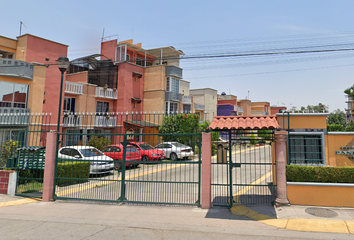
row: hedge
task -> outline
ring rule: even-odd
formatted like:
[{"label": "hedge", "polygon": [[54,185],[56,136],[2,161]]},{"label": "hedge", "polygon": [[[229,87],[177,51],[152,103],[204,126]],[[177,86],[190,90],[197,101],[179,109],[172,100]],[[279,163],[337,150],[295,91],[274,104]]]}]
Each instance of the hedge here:
[{"label": "hedge", "polygon": [[291,165],[287,165],[286,170],[286,175],[287,181],[292,182],[312,182],[333,183],[354,183],[354,167],[339,167],[317,166],[309,166]]},{"label": "hedge", "polygon": [[58,163],[57,170],[57,179],[56,184],[59,185],[66,185],[78,183],[88,181],[90,173],[90,167],[91,163],[88,161],[77,161],[75,162],[70,161],[66,162],[62,162]]}]

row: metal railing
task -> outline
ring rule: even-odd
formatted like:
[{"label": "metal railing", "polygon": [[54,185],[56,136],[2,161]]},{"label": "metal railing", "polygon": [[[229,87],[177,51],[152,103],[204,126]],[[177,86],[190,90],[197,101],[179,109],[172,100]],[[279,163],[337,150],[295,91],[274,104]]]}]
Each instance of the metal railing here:
[{"label": "metal railing", "polygon": [[204,104],[200,104],[194,103],[194,109],[197,110],[204,110],[205,108]]},{"label": "metal railing", "polygon": [[82,83],[78,83],[66,81],[65,84],[65,93],[74,94],[82,95],[83,93],[83,85]]},{"label": "metal railing", "polygon": [[175,92],[166,91],[165,94],[165,101],[170,101],[181,102],[181,98],[182,94]]},{"label": "metal railing", "polygon": [[183,96],[182,101],[183,104],[191,104],[191,96]]}]

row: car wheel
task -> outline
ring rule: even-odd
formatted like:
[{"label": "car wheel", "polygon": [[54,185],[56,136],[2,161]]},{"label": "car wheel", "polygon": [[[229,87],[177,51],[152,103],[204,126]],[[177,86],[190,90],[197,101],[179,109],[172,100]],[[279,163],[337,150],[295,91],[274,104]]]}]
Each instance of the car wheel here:
[{"label": "car wheel", "polygon": [[147,156],[143,156],[142,159],[143,162],[148,162],[149,161],[149,157]]},{"label": "car wheel", "polygon": [[218,147],[218,149],[222,149],[223,147],[223,145],[219,144]]},{"label": "car wheel", "polygon": [[176,161],[178,158],[177,159],[177,154],[176,153],[172,153],[170,154],[170,158],[172,161]]},{"label": "car wheel", "polygon": [[114,165],[115,170],[121,169],[122,165],[120,162],[115,162]]}]

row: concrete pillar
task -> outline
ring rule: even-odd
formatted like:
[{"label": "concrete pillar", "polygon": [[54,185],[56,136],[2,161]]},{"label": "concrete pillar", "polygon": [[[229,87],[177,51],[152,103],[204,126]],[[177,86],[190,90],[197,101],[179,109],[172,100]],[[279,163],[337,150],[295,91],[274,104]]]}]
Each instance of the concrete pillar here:
[{"label": "concrete pillar", "polygon": [[54,187],[55,167],[56,154],[57,142],[57,132],[55,131],[50,131],[47,135],[46,147],[45,166],[44,172],[43,187],[43,192],[42,201],[44,202],[48,202],[53,200]]},{"label": "concrete pillar", "polygon": [[201,208],[206,209],[210,209],[211,207],[211,133],[202,133],[202,166],[201,187]]},{"label": "concrete pillar", "polygon": [[277,180],[277,197],[275,201],[276,208],[277,207],[287,205],[291,205],[287,197],[287,192],[286,171],[286,143],[288,132],[283,130],[280,131],[276,131],[275,133],[276,151],[276,166],[277,172],[276,170]]}]

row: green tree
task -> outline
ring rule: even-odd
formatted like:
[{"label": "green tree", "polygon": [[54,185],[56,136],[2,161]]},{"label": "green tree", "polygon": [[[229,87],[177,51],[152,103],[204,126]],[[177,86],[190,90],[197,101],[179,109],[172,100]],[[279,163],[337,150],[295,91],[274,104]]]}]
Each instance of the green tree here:
[{"label": "green tree", "polygon": [[[210,125],[210,121],[208,120],[207,120],[201,124],[200,125],[200,132],[206,132],[206,130],[209,126]],[[220,132],[216,131],[213,131],[211,132],[212,136],[212,141],[218,141],[220,136]]]},{"label": "green tree", "polygon": [[10,140],[12,139],[5,141],[1,146],[1,154],[0,167],[4,167],[6,164],[7,159],[13,157],[16,153],[16,151],[19,147],[19,142],[14,140]]},{"label": "green tree", "polygon": [[91,146],[95,147],[100,150],[101,149],[105,146],[110,145],[111,143],[111,141],[105,137],[103,136],[100,137],[95,135],[96,136],[92,136],[88,142],[88,145]]},{"label": "green tree", "polygon": [[348,88],[344,90],[344,93],[348,95],[349,97],[354,98],[354,84],[353,86]]}]

